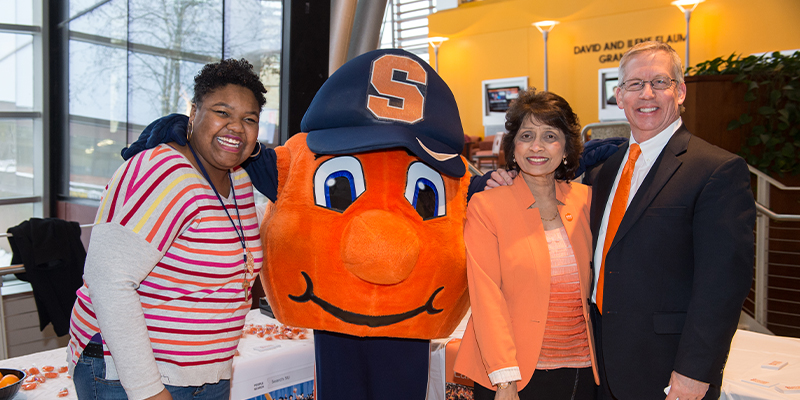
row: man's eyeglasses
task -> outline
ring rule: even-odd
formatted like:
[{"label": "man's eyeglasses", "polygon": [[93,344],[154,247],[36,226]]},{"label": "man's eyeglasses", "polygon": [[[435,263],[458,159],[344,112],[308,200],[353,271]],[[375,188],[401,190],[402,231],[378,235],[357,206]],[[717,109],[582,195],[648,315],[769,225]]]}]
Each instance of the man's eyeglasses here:
[{"label": "man's eyeglasses", "polygon": [[638,79],[634,79],[623,82],[620,86],[623,89],[629,91],[639,91],[643,90],[646,84],[650,83],[652,90],[665,90],[672,87],[673,83],[677,83],[678,80],[665,77],[658,77],[649,81]]}]

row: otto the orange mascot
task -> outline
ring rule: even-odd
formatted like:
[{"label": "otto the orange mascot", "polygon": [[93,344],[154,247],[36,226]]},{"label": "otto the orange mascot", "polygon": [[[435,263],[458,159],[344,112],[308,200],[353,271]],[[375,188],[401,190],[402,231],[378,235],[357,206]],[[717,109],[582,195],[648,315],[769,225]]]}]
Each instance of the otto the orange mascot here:
[{"label": "otto the orange mascot", "polygon": [[[403,50],[390,49],[369,52],[346,63],[326,81],[314,98],[300,125],[303,130],[274,151],[263,147],[245,167],[257,189],[273,201],[260,225],[266,260],[261,279],[276,318],[285,324],[314,329],[317,400],[422,400],[426,399],[430,339],[448,336],[460,322],[468,307],[463,231],[468,183],[465,160],[460,156],[464,137],[456,102],[449,88],[426,62]],[[123,150],[123,158],[162,141],[185,142],[187,117],[174,114],[153,122],[130,148]]]},{"label": "otto the orange mascot", "polygon": [[459,155],[463,145],[463,133],[455,100],[449,88],[426,62],[403,50],[379,50],[361,55],[342,66],[319,90],[302,121],[302,131],[277,149],[278,196],[261,225],[267,262],[262,281],[277,318],[286,324],[314,329],[317,375],[316,386],[319,399],[426,399],[430,339],[450,335],[468,309],[463,234],[468,179],[464,160]]}]

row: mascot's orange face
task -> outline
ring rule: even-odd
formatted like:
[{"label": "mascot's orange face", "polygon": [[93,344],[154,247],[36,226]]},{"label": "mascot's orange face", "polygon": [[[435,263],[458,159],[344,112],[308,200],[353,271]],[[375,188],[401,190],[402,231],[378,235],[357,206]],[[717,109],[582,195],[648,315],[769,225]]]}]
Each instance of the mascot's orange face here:
[{"label": "mascot's orange face", "polygon": [[285,324],[356,335],[428,339],[448,336],[461,320],[468,307],[463,226],[469,177],[455,178],[443,175],[402,149],[337,156],[317,156],[308,149],[304,132],[293,137],[283,146],[277,149],[279,176],[278,201],[270,207],[261,228],[268,268],[262,271],[262,281],[276,316]]}]

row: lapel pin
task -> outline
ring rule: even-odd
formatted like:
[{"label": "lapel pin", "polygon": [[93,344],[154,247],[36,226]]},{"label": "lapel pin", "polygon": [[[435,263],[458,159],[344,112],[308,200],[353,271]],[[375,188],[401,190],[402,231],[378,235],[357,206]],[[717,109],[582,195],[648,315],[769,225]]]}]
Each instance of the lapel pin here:
[{"label": "lapel pin", "polygon": [[571,213],[567,213],[565,216],[565,218],[566,220],[571,222],[573,219],[573,217]]}]

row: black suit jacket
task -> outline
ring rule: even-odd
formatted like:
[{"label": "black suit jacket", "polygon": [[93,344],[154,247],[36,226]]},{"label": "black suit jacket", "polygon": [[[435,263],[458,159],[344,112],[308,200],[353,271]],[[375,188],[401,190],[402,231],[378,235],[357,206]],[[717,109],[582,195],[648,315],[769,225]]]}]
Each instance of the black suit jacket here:
[{"label": "black suit jacket", "polygon": [[[682,125],[659,156],[629,205],[606,257],[601,343],[599,347],[603,353],[605,374],[612,393],[620,399],[662,399],[672,371],[711,384],[707,398],[718,398],[722,374],[743,302],[749,291],[753,277],[755,208],[747,165],[743,159],[691,135]],[[594,170],[591,222],[595,250],[601,221],[615,178],[628,146],[627,142],[600,167]]]}]

